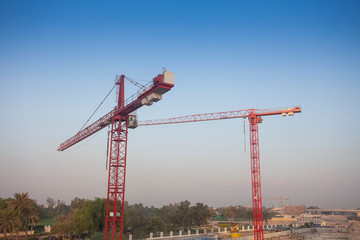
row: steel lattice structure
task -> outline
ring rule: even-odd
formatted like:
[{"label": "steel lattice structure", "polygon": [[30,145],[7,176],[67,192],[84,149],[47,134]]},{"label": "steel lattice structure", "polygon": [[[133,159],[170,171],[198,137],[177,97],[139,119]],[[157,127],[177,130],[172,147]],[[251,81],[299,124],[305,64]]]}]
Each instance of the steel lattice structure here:
[{"label": "steel lattice structure", "polygon": [[260,162],[259,145],[259,140],[258,125],[261,121],[261,118],[256,116],[254,113],[250,113],[248,119],[249,117],[250,149],[251,171],[252,192],[253,214],[254,238],[255,240],[259,240],[264,239],[263,226],[262,201],[261,188]]},{"label": "steel lattice structure", "polygon": [[[106,215],[105,232],[105,240],[122,240],[123,234],[124,209],[125,195],[126,166],[127,144],[127,138],[130,121],[136,128],[136,119],[128,120],[132,117],[131,113],[144,105],[149,105],[160,100],[163,94],[170,90],[174,85],[174,73],[165,71],[154,78],[151,84],[147,89],[143,89],[142,93],[136,96],[132,96],[131,101],[127,102],[125,99],[124,88],[124,82],[125,76],[121,75],[117,80],[118,89],[117,104],[116,108],[75,135],[64,142],[58,147],[58,151],[63,151],[90,136],[105,127],[111,124],[111,136],[109,166]],[[135,81],[131,80],[132,84]]]},{"label": "steel lattice structure", "polygon": [[127,123],[127,119],[120,116],[116,116],[112,118],[111,134],[111,138],[108,181],[107,205],[106,210],[105,239],[122,239],[123,230],[124,208],[126,165],[127,138],[128,132]]}]

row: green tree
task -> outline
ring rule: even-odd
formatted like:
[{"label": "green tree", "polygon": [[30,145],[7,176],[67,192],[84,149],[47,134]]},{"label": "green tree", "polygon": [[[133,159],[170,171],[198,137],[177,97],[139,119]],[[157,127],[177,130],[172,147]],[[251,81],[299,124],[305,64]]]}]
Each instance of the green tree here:
[{"label": "green tree", "polygon": [[55,205],[55,200],[52,198],[48,197],[46,201],[47,201],[47,204],[48,208],[53,208]]},{"label": "green tree", "polygon": [[76,226],[75,219],[75,214],[77,210],[76,211],[72,211],[66,216],[62,214],[58,215],[56,218],[56,223],[53,225],[52,230],[54,233],[63,234],[72,234],[73,232],[77,232],[78,230]]},{"label": "green tree", "polygon": [[57,200],[57,204],[55,208],[53,208],[54,212],[55,217],[56,216],[60,215],[64,215],[66,216],[70,211],[70,206],[66,205],[64,201]]},{"label": "green tree", "polygon": [[150,219],[148,215],[147,214],[148,210],[140,203],[140,204],[129,205],[125,210],[126,212],[126,216],[127,228],[131,229],[133,235],[135,239],[142,239],[146,237],[147,229]]},{"label": "green tree", "polygon": [[54,209],[46,207],[40,207],[39,211],[39,215],[40,219],[53,219],[55,217],[54,213]]},{"label": "green tree", "polygon": [[164,206],[156,212],[157,216],[159,216],[163,221],[165,225],[166,229],[166,231],[174,231],[178,230],[175,220],[176,216],[176,211],[178,207],[178,205],[176,204],[170,204],[166,206]]},{"label": "green tree", "polygon": [[276,215],[276,213],[267,208],[263,208],[263,218],[265,222],[266,222]]},{"label": "green tree", "polygon": [[319,209],[319,207],[315,206],[311,206],[306,209]]},{"label": "green tree", "polygon": [[227,207],[225,208],[225,212],[224,216],[230,220],[230,219],[234,219],[236,215],[236,207],[232,206]]},{"label": "green tree", "polygon": [[[18,215],[19,218],[22,222],[22,227],[27,227],[25,224],[24,218],[22,218],[22,213],[31,209],[32,207],[33,202],[29,197],[27,192],[25,193],[15,193],[14,196],[15,198],[10,200],[8,204],[8,209],[11,210],[15,211]],[[16,230],[16,240],[18,240],[19,227]]]},{"label": "green tree", "polygon": [[196,203],[196,205],[192,207],[191,208],[191,213],[192,225],[200,226],[206,224],[211,218],[214,214],[214,213],[208,206],[203,204],[204,203]]},{"label": "green tree", "polygon": [[35,208],[35,202],[32,204],[34,204],[33,207],[26,209],[23,211],[22,218],[25,224],[26,232],[26,238],[24,239],[27,239],[28,230],[28,226],[30,225],[32,230],[36,223],[37,222],[39,221],[39,214],[34,210]]},{"label": "green tree", "polygon": [[165,228],[165,223],[163,221],[160,216],[152,216],[152,217],[149,222],[147,229],[147,232],[153,232],[153,233],[157,232],[161,232],[165,231],[166,227]]},{"label": "green tree", "polygon": [[237,206],[235,212],[235,218],[240,219],[247,219],[247,210],[248,212],[247,208],[246,208],[242,206]]},{"label": "green tree", "polygon": [[61,214],[56,217],[56,223],[53,225],[52,230],[55,233],[60,234],[64,234],[70,232],[71,232],[72,228],[71,218],[69,221],[69,215],[67,218],[65,215]]},{"label": "green tree", "polygon": [[245,215],[245,219],[249,221],[253,220],[253,210],[249,208],[247,208]]},{"label": "green tree", "polygon": [[94,232],[103,231],[105,226],[104,227],[106,216],[106,199],[98,198],[96,198],[95,201],[86,201],[81,209],[74,209],[73,215],[73,219],[74,223],[75,224],[78,231],[82,233],[83,232],[87,231],[92,233]]},{"label": "green tree", "polygon": [[191,219],[190,202],[187,200],[181,202],[180,203],[177,210],[176,211],[175,217],[174,219],[178,226],[185,227],[189,228],[191,225]]},{"label": "green tree", "polygon": [[105,236],[105,232],[97,232],[95,233],[90,236],[90,240],[104,240]]},{"label": "green tree", "polygon": [[15,193],[14,196],[15,198],[10,200],[9,205],[8,203],[8,208],[17,212],[19,217],[20,217],[22,212],[27,209],[31,208],[33,203],[31,199],[29,198],[28,193]]},{"label": "green tree", "polygon": [[7,208],[7,200],[5,199],[0,198],[0,210],[2,210],[6,208]]},{"label": "green tree", "polygon": [[17,231],[18,228],[21,224],[21,222],[16,212],[11,210],[3,209],[4,210],[0,210],[0,233],[1,231],[4,235],[4,240],[8,239],[7,238],[7,233],[11,233],[15,231]]},{"label": "green tree", "polygon": [[75,197],[71,202],[71,209],[81,209],[85,203],[85,199],[80,199],[82,198]]}]

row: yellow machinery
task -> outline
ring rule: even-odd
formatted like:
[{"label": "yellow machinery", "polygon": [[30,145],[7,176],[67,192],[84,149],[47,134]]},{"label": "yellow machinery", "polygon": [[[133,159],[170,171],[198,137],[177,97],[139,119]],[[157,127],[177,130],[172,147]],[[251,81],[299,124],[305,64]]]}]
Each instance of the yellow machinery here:
[{"label": "yellow machinery", "polygon": [[242,235],[239,230],[239,225],[237,225],[231,228],[231,237],[233,238],[237,238],[242,236]]}]

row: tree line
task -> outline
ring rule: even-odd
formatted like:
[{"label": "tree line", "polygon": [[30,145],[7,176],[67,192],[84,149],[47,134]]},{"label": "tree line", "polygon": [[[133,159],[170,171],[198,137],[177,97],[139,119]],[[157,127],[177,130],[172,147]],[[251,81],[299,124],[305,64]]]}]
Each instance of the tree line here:
[{"label": "tree line", "polygon": [[36,209],[37,205],[35,201],[29,198],[28,193],[15,193],[14,197],[6,200],[0,198],[0,232],[4,234],[4,239],[6,240],[8,233],[16,232],[16,239],[18,239],[20,230],[25,230],[26,234],[25,237],[27,240],[28,229],[29,225],[32,229],[35,225],[35,224],[39,219],[39,215]]},{"label": "tree line", "polygon": [[[212,209],[202,203],[196,203],[193,207],[188,200],[179,203],[166,205],[160,208],[148,207],[140,203],[131,205],[126,202],[124,204],[124,233],[133,235],[135,239],[144,238],[151,232],[155,233],[162,232],[176,231],[180,228],[200,227],[208,223],[214,213]],[[97,232],[102,232],[105,230],[106,210],[106,199],[102,198],[98,198],[92,200],[77,199],[72,200],[72,208],[68,215],[58,215],[56,224],[52,227],[55,233],[66,233],[70,232],[87,233],[91,235]],[[75,208],[73,202],[78,202]]]},{"label": "tree line", "polygon": [[[4,239],[6,240],[6,233],[31,230],[39,220],[53,219],[52,234],[67,234],[71,235],[75,233],[79,235],[85,234],[91,236],[97,236],[103,239],[105,227],[106,211],[106,199],[102,198],[97,198],[93,200],[88,200],[75,197],[68,206],[64,201],[47,198],[47,206],[38,205],[34,200],[30,199],[28,193],[15,193],[14,198],[0,199],[0,232],[5,233]],[[252,220],[252,210],[248,208],[240,206],[232,206],[213,209],[202,203],[192,204],[186,200],[179,203],[166,205],[160,208],[144,206],[142,203],[134,204],[124,203],[125,207],[124,212],[124,233],[133,235],[134,239],[141,239],[146,237],[151,232],[155,233],[162,232],[185,230],[197,227],[206,226],[211,219],[216,215],[224,217],[230,221],[239,220]],[[272,217],[274,214],[264,208],[263,214],[265,220]]]},{"label": "tree line", "polygon": [[[253,217],[253,209],[242,206],[228,206],[230,207],[225,207],[217,208],[216,210],[217,214],[215,215],[222,217],[223,217],[229,221],[252,221]],[[270,219],[276,215],[276,213],[271,211],[271,209],[263,207],[263,220],[266,221],[270,220]]]},{"label": "tree line", "polygon": [[[102,198],[97,198],[93,200],[82,199],[77,197],[72,200],[70,205],[66,205],[64,201],[47,198],[47,206],[38,205],[35,200],[30,199],[28,193],[15,193],[13,198],[4,199],[0,198],[0,232],[4,234],[4,239],[6,240],[9,233],[17,232],[16,239],[18,239],[18,234],[21,230],[26,232],[25,240],[27,237],[27,231],[32,230],[39,221],[53,219],[54,223],[52,229],[52,234],[64,234],[91,235],[105,230],[106,208],[106,199]],[[202,203],[196,203],[193,207],[188,200],[182,202],[165,206],[159,208],[143,206],[143,204],[135,204],[131,205],[125,201],[124,222],[124,233],[133,234],[135,238],[143,238],[151,232],[158,232],[177,231],[180,227],[187,228],[194,226],[200,226],[206,224],[214,214],[212,209]]]}]

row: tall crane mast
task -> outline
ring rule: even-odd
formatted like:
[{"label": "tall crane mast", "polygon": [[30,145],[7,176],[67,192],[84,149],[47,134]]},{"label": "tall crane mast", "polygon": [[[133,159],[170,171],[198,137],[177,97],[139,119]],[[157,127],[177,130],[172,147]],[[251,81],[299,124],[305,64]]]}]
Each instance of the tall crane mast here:
[{"label": "tall crane mast", "polygon": [[199,122],[204,121],[237,118],[248,118],[249,122],[250,146],[251,174],[252,192],[253,216],[254,236],[254,240],[264,240],[263,224],[262,203],[261,186],[260,163],[259,141],[258,124],[262,122],[262,117],[273,115],[292,116],[296,113],[301,113],[301,107],[296,106],[285,109],[270,110],[252,109],[232,111],[191,115],[187,116],[164,119],[156,120],[150,120],[138,122],[138,126],[145,126],[165,124],[185,123],[192,122]]},{"label": "tall crane mast", "polygon": [[142,92],[125,100],[125,88],[124,81],[126,77],[123,75],[117,77],[116,85],[118,86],[117,105],[114,109],[72,137],[60,144],[57,151],[63,151],[90,136],[105,127],[111,124],[111,135],[108,182],[106,215],[105,232],[105,240],[122,240],[123,234],[124,209],[125,189],[127,142],[128,128],[136,126],[136,116],[130,114],[144,105],[150,105],[162,99],[162,95],[171,89],[174,85],[174,73],[166,71],[158,75],[146,86],[139,84],[135,84],[141,86],[143,90]]}]

